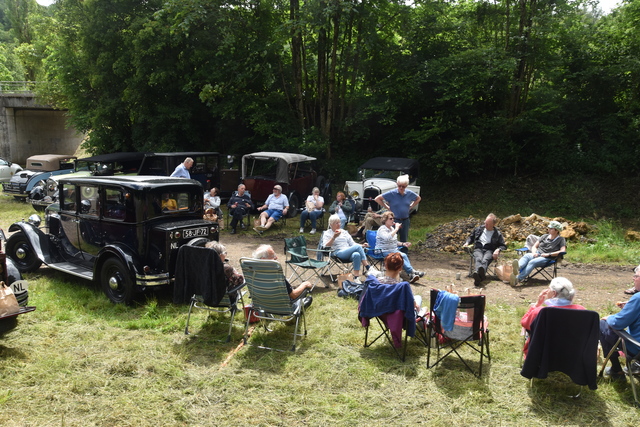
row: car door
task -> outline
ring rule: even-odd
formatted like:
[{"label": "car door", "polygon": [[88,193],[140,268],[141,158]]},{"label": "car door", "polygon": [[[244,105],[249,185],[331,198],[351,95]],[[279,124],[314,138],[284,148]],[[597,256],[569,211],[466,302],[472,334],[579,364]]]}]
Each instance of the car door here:
[{"label": "car door", "polygon": [[92,261],[97,255],[104,244],[101,226],[100,215],[99,216],[101,204],[100,200],[99,186],[92,184],[83,184],[78,187],[79,204],[77,211],[78,237],[80,247],[85,261]]},{"label": "car door", "polygon": [[83,263],[84,257],[81,248],[80,236],[78,224],[79,222],[77,210],[78,209],[79,193],[78,189],[75,185],[67,183],[63,183],[59,189],[61,195],[60,200],[60,210],[59,214],[61,227],[60,232],[60,242],[62,249],[63,255],[67,261],[77,263]]}]

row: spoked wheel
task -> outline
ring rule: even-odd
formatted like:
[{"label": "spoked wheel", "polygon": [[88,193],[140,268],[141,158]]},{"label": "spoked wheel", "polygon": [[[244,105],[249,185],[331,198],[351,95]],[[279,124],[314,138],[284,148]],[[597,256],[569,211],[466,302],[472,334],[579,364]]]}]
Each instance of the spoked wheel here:
[{"label": "spoked wheel", "polygon": [[101,271],[101,283],[103,290],[107,296],[112,302],[129,304],[133,301],[134,291],[133,282],[129,271],[123,263],[118,258],[110,258],[104,262]]},{"label": "spoked wheel", "polygon": [[17,232],[10,236],[6,244],[6,251],[18,270],[22,273],[27,273],[32,272],[38,269],[42,263],[42,262],[37,256],[24,232]]},{"label": "spoked wheel", "polygon": [[289,204],[288,217],[291,218],[295,217],[297,215],[299,207],[300,207],[300,202],[297,194],[294,193],[290,195],[289,200]]}]

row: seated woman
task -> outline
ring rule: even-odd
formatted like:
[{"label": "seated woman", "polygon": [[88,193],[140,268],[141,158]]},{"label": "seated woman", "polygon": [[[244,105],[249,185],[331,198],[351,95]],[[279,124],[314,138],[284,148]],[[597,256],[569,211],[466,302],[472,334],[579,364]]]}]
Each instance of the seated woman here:
[{"label": "seated woman", "polygon": [[342,191],[338,191],[336,195],[336,199],[331,205],[329,209],[329,214],[336,214],[340,218],[341,224],[341,228],[345,227],[352,212],[352,205],[346,199],[346,194]]},{"label": "seated woman", "polygon": [[306,199],[305,206],[300,217],[300,233],[304,233],[304,226],[307,219],[311,220],[311,228],[310,234],[316,234],[316,225],[317,219],[323,216],[324,212],[323,208],[324,204],[324,200],[322,196],[320,196],[320,191],[318,187],[314,187],[310,196]]},{"label": "seated woman", "polygon": [[322,238],[322,247],[329,247],[334,251],[334,255],[346,262],[352,262],[354,270],[355,282],[361,283],[359,277],[360,275],[361,265],[365,267],[365,271],[369,269],[369,265],[363,247],[355,242],[348,232],[341,228],[341,218],[336,214],[329,216],[329,229],[324,232]]},{"label": "seated woman", "polygon": [[398,243],[397,233],[402,224],[394,222],[394,214],[390,211],[382,213],[382,225],[378,228],[376,236],[376,249],[380,249],[385,256],[392,253],[399,253],[403,260],[404,270],[409,276],[411,284],[415,282],[424,276],[424,272],[414,270],[409,260],[407,255],[399,250],[400,247],[408,248],[412,244],[409,242]]},{"label": "seated woman", "polygon": [[[537,302],[531,304],[529,309],[521,319],[521,324],[527,331],[531,331],[531,325],[536,318],[541,309],[545,307],[557,307],[569,309],[577,309],[584,310],[585,307],[572,303],[575,295],[575,291],[571,282],[567,279],[563,277],[556,277],[550,283],[549,288],[542,291],[539,295]],[[529,339],[528,338],[522,351],[526,354],[528,353]]]},{"label": "seated woman", "polygon": [[531,249],[531,253],[526,254],[518,260],[513,260],[513,270],[510,277],[510,283],[513,287],[519,282],[525,280],[533,270],[538,267],[544,267],[551,261],[556,259],[561,253],[566,252],[566,241],[560,234],[564,227],[557,221],[550,221],[548,228],[548,233],[541,236]]},{"label": "seated woman", "polygon": [[[379,283],[386,284],[394,284],[404,282],[400,276],[404,266],[404,260],[401,252],[394,252],[387,255],[384,260],[385,269],[385,273],[379,273],[376,278]],[[417,315],[421,310],[422,296],[418,295],[414,295],[414,307]]]},{"label": "seated woman", "polygon": [[213,209],[217,217],[218,224],[221,229],[225,228],[223,227],[224,216],[220,208],[221,200],[219,196],[219,191],[216,187],[212,187],[210,191],[204,193],[204,210],[206,213],[208,209]]},{"label": "seated woman", "polygon": [[205,247],[215,250],[223,264],[225,276],[227,280],[227,289],[231,289],[236,286],[244,283],[244,276],[240,273],[232,266],[229,263],[226,259],[227,252],[225,246],[216,241],[211,241],[207,243],[206,242]]}]

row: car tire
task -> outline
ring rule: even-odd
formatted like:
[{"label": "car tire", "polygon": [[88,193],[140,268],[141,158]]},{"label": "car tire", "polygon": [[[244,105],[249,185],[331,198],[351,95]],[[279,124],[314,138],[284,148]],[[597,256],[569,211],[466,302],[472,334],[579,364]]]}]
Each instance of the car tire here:
[{"label": "car tire", "polygon": [[296,193],[292,193],[289,197],[289,206],[287,218],[292,218],[296,216],[300,207],[300,203],[298,195]]},{"label": "car tire", "polygon": [[129,304],[133,301],[134,293],[134,287],[130,272],[122,261],[117,258],[113,257],[106,260],[103,264],[101,269],[100,278],[102,288],[106,295],[114,303],[122,303]]},{"label": "car tire", "polygon": [[42,262],[37,256],[24,232],[19,231],[10,236],[7,241],[5,249],[7,254],[11,259],[18,270],[22,273],[27,273],[35,271],[41,266]]}]

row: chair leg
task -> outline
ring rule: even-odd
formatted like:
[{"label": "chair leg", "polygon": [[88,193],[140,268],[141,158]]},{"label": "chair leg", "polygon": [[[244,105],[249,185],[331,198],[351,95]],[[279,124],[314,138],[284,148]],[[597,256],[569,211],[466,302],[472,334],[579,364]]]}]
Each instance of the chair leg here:
[{"label": "chair leg", "polygon": [[195,299],[193,297],[192,299],[189,307],[188,316],[185,328],[185,335],[189,335],[188,326],[189,328],[190,317],[192,310],[193,307],[195,303]]}]

